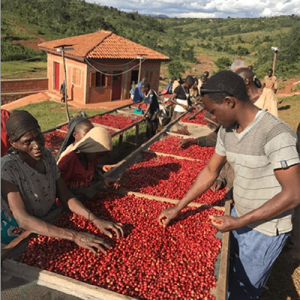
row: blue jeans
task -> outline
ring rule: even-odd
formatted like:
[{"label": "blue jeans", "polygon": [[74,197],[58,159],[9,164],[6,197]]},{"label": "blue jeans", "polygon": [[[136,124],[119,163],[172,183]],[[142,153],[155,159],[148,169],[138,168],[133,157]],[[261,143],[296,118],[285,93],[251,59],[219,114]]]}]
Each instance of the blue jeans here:
[{"label": "blue jeans", "polygon": [[[228,300],[243,300],[258,299],[262,292],[264,286],[270,275],[273,264],[281,252],[290,233],[280,234],[276,236],[269,236],[247,227],[244,227],[231,232],[231,250],[230,248],[232,262],[230,266]],[[237,217],[234,207],[231,212],[232,216]]]}]

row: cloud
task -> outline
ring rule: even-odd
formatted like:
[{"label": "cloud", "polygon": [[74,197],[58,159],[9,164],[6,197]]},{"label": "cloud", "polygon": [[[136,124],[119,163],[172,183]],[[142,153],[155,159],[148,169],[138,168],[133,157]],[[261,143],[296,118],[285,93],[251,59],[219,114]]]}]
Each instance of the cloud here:
[{"label": "cloud", "polygon": [[102,5],[111,6],[127,12],[136,11],[141,14],[149,14],[153,15],[164,14],[170,17],[199,18],[226,18],[229,16],[234,18],[253,17],[268,17],[282,15],[290,15],[295,14],[299,15],[300,0],[284,0],[280,2],[276,0],[254,0],[250,1],[240,0],[194,0],[190,1],[182,0],[163,0],[159,1],[155,0],[132,0],[128,1],[110,0],[86,0],[89,2],[96,3]]}]

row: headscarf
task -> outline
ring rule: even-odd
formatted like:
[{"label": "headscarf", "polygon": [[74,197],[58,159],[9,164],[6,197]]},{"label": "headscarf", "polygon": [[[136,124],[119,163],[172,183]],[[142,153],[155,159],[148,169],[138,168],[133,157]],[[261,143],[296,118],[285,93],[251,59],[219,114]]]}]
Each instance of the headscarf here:
[{"label": "headscarf", "polygon": [[111,151],[112,149],[112,139],[110,133],[103,128],[101,127],[94,127],[78,142],[70,149],[70,153],[72,151],[79,151],[85,153],[95,153]]},{"label": "headscarf", "polygon": [[28,132],[38,128],[40,129],[40,127],[37,121],[29,112],[22,110],[16,110],[11,113],[11,114],[9,118],[7,119],[6,124],[6,129],[8,136],[11,141],[16,141],[20,139],[24,134]]},{"label": "headscarf", "polygon": [[75,139],[73,135],[74,131],[76,125],[83,121],[88,121],[86,118],[82,117],[77,117],[70,120],[68,126],[68,131],[66,136],[60,148],[57,153],[56,158],[57,162],[61,155],[66,149],[67,147],[73,143],[74,143]]}]

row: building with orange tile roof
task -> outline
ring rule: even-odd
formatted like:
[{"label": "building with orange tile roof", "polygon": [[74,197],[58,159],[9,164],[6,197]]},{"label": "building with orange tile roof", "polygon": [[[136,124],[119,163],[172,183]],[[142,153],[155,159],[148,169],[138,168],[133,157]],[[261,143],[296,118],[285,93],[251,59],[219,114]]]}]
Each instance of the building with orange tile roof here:
[{"label": "building with orange tile roof", "polygon": [[68,99],[84,104],[104,102],[129,98],[129,92],[131,88],[132,81],[137,82],[139,78],[147,77],[152,89],[158,91],[159,84],[160,66],[161,62],[170,60],[167,56],[108,31],[101,30],[97,32],[74,37],[70,37],[42,43],[38,45],[40,49],[47,52],[47,68],[48,86],[49,90],[59,91],[61,85],[65,78],[63,66],[62,51],[58,52],[57,49],[66,48],[72,48],[75,50],[64,51],[65,62],[67,75],[67,89]]}]

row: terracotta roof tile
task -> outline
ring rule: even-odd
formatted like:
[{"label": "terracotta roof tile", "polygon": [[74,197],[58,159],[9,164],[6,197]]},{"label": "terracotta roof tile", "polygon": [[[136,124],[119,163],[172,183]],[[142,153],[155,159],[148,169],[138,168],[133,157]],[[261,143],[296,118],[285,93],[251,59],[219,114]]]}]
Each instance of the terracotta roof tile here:
[{"label": "terracotta roof tile", "polygon": [[72,37],[46,42],[39,44],[40,49],[47,51],[56,51],[56,47],[63,45],[73,46],[74,50],[64,52],[69,56],[84,58],[105,59],[135,59],[139,56],[146,57],[147,59],[164,60],[168,60],[168,57],[158,52],[117,35],[109,31],[103,31]]}]

